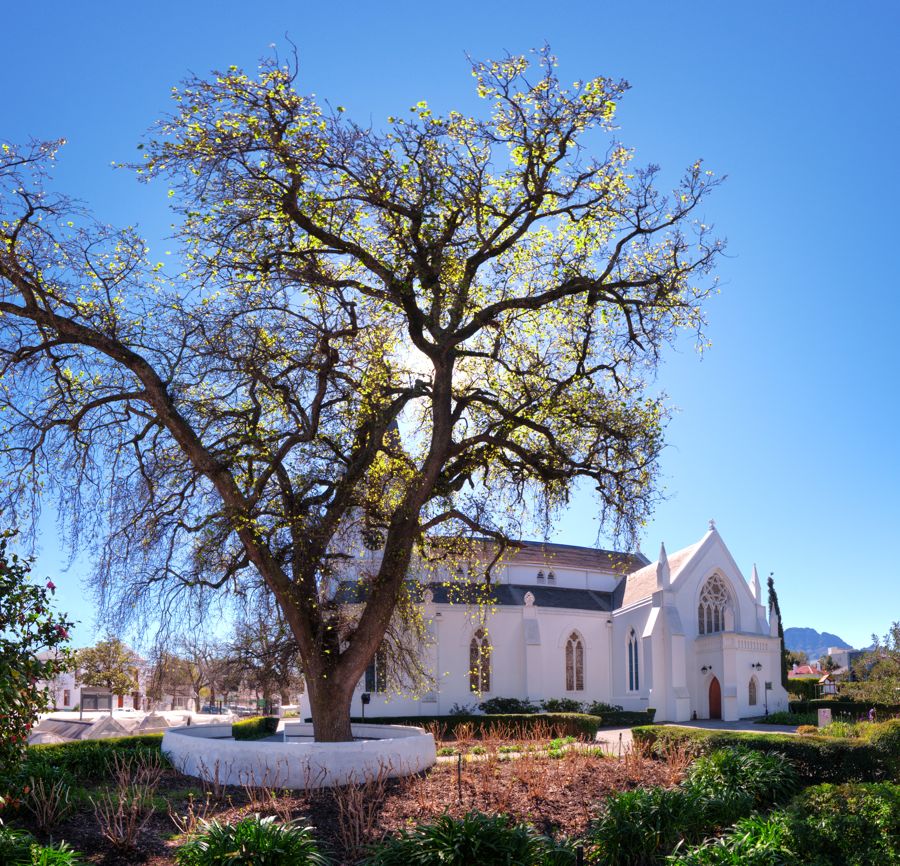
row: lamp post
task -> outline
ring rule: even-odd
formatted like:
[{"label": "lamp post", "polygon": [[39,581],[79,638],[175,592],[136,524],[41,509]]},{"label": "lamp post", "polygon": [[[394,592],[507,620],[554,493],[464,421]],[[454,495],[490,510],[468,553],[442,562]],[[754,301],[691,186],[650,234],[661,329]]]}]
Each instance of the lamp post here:
[{"label": "lamp post", "polygon": [[370,703],[371,697],[370,693],[364,691],[361,695],[362,721],[365,722],[365,712],[366,706]]}]

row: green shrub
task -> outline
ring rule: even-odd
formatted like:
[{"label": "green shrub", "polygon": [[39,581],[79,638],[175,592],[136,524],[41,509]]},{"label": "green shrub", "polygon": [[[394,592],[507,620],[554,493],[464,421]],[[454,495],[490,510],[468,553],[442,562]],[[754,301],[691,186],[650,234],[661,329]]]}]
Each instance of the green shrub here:
[{"label": "green shrub", "polygon": [[[499,728],[515,734],[515,730],[526,731],[537,727],[546,728],[549,736],[572,736],[593,739],[602,724],[602,719],[587,714],[565,713],[540,713],[536,714],[460,715],[408,717],[404,718],[382,717],[366,718],[367,722],[372,724],[423,725],[433,725],[441,729],[441,736],[448,738],[455,738],[457,729],[462,725],[468,726],[476,738]],[[354,718],[354,722],[362,720]]]},{"label": "green shrub", "polygon": [[892,760],[868,742],[815,736],[800,737],[790,734],[721,731],[669,726],[645,726],[634,728],[632,733],[636,741],[650,747],[656,754],[662,754],[677,745],[698,756],[723,747],[743,746],[756,751],[781,753],[793,764],[802,783],[876,781],[891,777],[893,770]]},{"label": "green shrub", "polygon": [[229,826],[216,821],[202,822],[200,832],[194,835],[189,842],[176,851],[175,861],[178,866],[327,866],[328,860],[321,854],[309,828],[296,823],[278,824],[273,817],[261,818],[257,813]]},{"label": "green shrub", "polygon": [[783,711],[778,711],[755,720],[755,724],[760,725],[816,725],[818,720],[816,713],[812,712],[799,713]]},{"label": "green shrub", "polygon": [[364,866],[484,866],[575,866],[575,854],[569,845],[556,843],[527,825],[511,823],[505,816],[470,812],[459,820],[445,815],[430,824],[424,824],[375,846],[363,862]]},{"label": "green shrub", "polygon": [[792,764],[780,753],[763,753],[743,747],[735,747],[726,749],[720,749],[697,759],[688,770],[683,786],[710,799],[720,796],[725,792],[740,793],[749,797],[752,805],[760,809],[785,800],[797,791],[799,784],[797,774]]},{"label": "green shrub", "polygon": [[586,713],[585,705],[580,701],[570,698],[554,698],[541,701],[541,707],[544,712],[553,713],[563,712],[570,713]]},{"label": "green shrub", "polygon": [[808,789],[795,798],[787,812],[798,840],[797,851],[816,856],[818,862],[844,866],[883,866],[900,863],[900,786],[889,783],[867,785],[820,785]]},{"label": "green shrub", "polygon": [[533,714],[539,712],[538,705],[527,700],[515,698],[494,697],[480,703],[479,706],[482,712],[489,715],[504,714]]},{"label": "green shrub", "polygon": [[146,734],[126,737],[76,741],[58,744],[41,744],[28,747],[25,761],[21,767],[20,775],[26,777],[64,772],[73,783],[83,785],[102,781],[108,777],[116,755],[136,755],[151,753],[158,756],[163,734]]},{"label": "green shrub", "polygon": [[607,714],[623,712],[623,707],[619,705],[611,705],[601,701],[594,701],[585,709],[589,714],[602,716]]},{"label": "green shrub", "polygon": [[890,721],[869,726],[866,732],[868,743],[876,752],[888,767],[891,777],[896,780],[900,780],[900,718]]},{"label": "green shrub", "polygon": [[589,827],[586,836],[593,861],[608,866],[630,866],[636,864],[653,863],[673,849],[680,839],[695,841],[702,839],[709,829],[706,804],[702,796],[683,788],[669,789],[653,787],[615,793],[607,799],[601,814]]},{"label": "green shrub", "polygon": [[276,733],[279,722],[278,717],[271,716],[249,718],[232,724],[232,735],[235,740],[256,740],[263,739]]},{"label": "green shrub", "polygon": [[4,866],[81,866],[82,862],[75,851],[63,841],[55,845],[42,846],[36,843],[33,837],[27,832],[6,827],[0,821],[0,863]]},{"label": "green shrub", "polygon": [[[802,866],[795,853],[796,845],[789,820],[783,813],[777,812],[765,816],[754,814],[738,820],[731,831],[725,836],[707,841],[699,845],[668,857],[665,862],[671,866],[788,866]],[[809,866],[814,866],[810,861],[803,861]]]},{"label": "green shrub", "polygon": [[758,814],[739,820],[727,835],[678,853],[666,861],[673,866],[727,866],[742,864],[753,866],[885,866],[900,864],[900,786],[889,783],[876,784],[822,785],[809,788],[795,797],[788,807],[763,816]]}]

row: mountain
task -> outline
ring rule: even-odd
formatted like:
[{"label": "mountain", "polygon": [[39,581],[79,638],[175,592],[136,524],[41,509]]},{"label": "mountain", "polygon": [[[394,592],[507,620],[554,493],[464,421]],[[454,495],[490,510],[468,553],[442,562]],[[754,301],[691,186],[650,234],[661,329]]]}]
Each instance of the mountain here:
[{"label": "mountain", "polygon": [[849,644],[844,641],[837,635],[826,632],[821,633],[812,628],[791,627],[784,630],[785,648],[792,651],[802,651],[806,653],[810,661],[814,662],[827,653],[829,647],[852,648]]}]

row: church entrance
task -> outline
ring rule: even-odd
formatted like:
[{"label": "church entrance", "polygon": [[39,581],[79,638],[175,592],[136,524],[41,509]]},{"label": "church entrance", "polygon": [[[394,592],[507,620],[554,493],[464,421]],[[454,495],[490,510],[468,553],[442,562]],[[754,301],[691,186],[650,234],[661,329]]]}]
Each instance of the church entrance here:
[{"label": "church entrance", "polygon": [[709,686],[709,719],[722,719],[721,698],[721,689],[720,684],[717,678],[713,677]]}]

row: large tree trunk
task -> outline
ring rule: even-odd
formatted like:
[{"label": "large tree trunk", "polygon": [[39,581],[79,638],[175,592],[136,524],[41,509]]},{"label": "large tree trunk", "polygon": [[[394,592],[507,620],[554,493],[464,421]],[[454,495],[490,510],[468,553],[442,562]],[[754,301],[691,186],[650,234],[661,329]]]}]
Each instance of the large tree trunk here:
[{"label": "large tree trunk", "polygon": [[353,684],[348,687],[336,681],[321,682],[314,687],[309,687],[310,706],[314,729],[314,739],[318,742],[342,742],[353,740],[350,721],[350,708],[353,691]]}]

